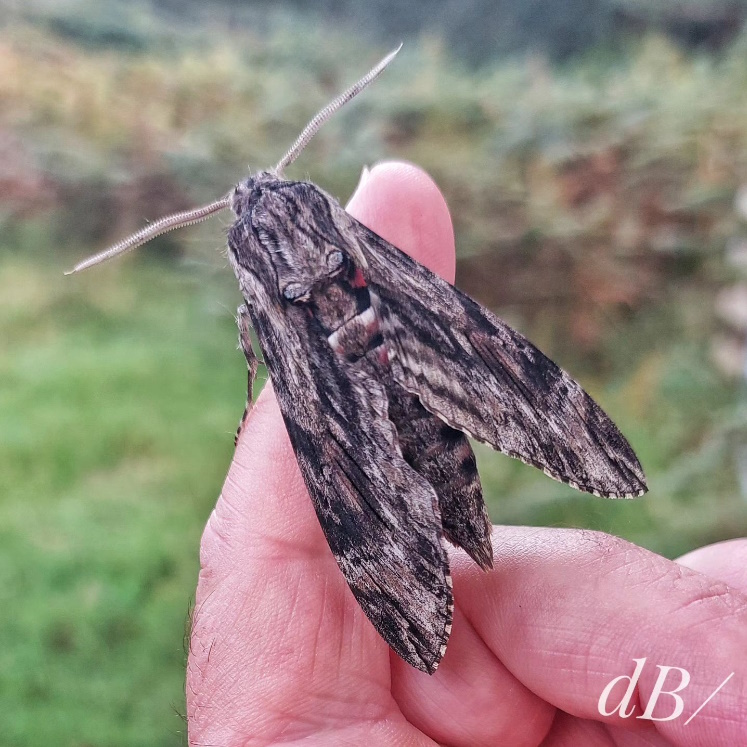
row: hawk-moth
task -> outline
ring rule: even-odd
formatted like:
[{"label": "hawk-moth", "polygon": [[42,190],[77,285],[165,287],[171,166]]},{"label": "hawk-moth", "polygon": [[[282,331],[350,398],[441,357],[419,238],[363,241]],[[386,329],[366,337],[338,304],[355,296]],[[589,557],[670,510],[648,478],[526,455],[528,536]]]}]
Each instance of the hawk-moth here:
[{"label": "hawk-moth", "polygon": [[470,437],[521,460],[578,489],[607,497],[639,496],[646,491],[645,477],[633,450],[609,418],[573,379],[496,316],[351,217],[334,198],[310,182],[288,180],[282,175],[327,118],[377,77],[394,56],[393,52],[313,119],[277,166],[242,180],[225,198],[204,207],[165,218],[75,267],[73,273],[133,248],[164,232],[200,220],[229,207],[236,217],[228,233],[228,256],[245,301],[238,314],[240,344],[249,366],[248,412],[258,360],[252,348],[251,328],[256,334],[303,477],[330,547],[352,591],[371,622],[396,653],[417,668],[432,674],[444,654],[451,627],[453,604],[447,542],[463,548],[482,569],[492,568],[491,524],[486,513]]}]

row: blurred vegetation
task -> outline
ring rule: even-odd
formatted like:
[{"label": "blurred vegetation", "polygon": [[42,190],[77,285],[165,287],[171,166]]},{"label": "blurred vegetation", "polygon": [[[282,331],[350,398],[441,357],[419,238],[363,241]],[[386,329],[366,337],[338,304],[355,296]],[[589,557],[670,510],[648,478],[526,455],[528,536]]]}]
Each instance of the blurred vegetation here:
[{"label": "blurred vegetation", "polygon": [[143,51],[157,44],[173,45],[175,38],[195,37],[195,29],[207,26],[251,30],[257,34],[272,35],[282,25],[332,24],[337,30],[368,41],[388,44],[424,33],[444,40],[452,52],[475,66],[491,62],[497,58],[536,50],[554,60],[566,60],[595,47],[613,48],[632,36],[639,38],[653,30],[669,37],[685,48],[717,50],[734,39],[744,23],[747,12],[747,0],[565,0],[561,3],[550,0],[429,0],[426,4],[393,0],[213,0],[208,3],[196,0],[0,0],[0,8],[86,46],[101,46],[129,51]]},{"label": "blurred vegetation", "polygon": [[[243,408],[246,376],[231,316],[240,298],[223,256],[221,219],[162,239],[131,257],[70,279],[60,275],[70,264],[164,213],[216,198],[247,172],[275,162],[312,114],[377,59],[382,50],[341,29],[289,23],[281,12],[256,31],[216,24],[173,34],[148,5],[115,3],[58,5],[36,2],[5,16],[0,29],[0,601],[0,732],[8,745],[174,745],[183,743],[183,654],[181,638],[196,577],[199,537],[230,460],[234,427]],[[291,172],[312,179],[345,201],[364,163],[402,157],[428,168],[441,186],[453,211],[459,251],[458,284],[508,319],[581,380],[631,438],[649,476],[651,494],[640,501],[610,502],[579,495],[523,465],[479,448],[486,497],[495,521],[602,528],[672,557],[702,543],[747,533],[745,404],[739,372],[744,357],[740,294],[746,270],[747,39],[739,37],[717,54],[686,50],[657,19],[657,30],[613,48],[591,49],[558,67],[539,54],[470,66],[430,31],[406,45],[396,63],[367,94],[326,126]]]}]

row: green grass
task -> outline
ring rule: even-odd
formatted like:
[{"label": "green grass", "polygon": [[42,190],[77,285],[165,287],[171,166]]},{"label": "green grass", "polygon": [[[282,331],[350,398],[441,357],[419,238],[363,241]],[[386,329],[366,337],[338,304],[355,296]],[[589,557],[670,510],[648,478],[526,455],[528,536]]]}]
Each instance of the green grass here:
[{"label": "green grass", "polygon": [[173,710],[183,710],[183,633],[198,568],[198,544],[201,530],[217,495],[232,452],[232,433],[243,406],[245,379],[241,355],[236,351],[234,321],[211,280],[190,269],[123,263],[87,276],[63,279],[60,265],[42,269],[15,256],[0,263],[2,298],[0,372],[0,590],[0,727],[5,745],[180,745],[182,723]]}]

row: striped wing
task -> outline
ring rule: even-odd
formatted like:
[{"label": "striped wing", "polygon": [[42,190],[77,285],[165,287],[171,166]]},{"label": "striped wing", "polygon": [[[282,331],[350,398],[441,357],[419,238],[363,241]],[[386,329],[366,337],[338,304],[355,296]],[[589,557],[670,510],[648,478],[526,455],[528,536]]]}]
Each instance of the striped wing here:
[{"label": "striped wing", "polygon": [[396,380],[407,390],[417,395],[424,406],[451,426],[578,489],[606,497],[633,497],[647,491],[643,469],[626,439],[593,399],[566,373],[517,332],[479,304],[349,216],[350,227],[367,262],[366,280],[378,297],[381,325]]}]

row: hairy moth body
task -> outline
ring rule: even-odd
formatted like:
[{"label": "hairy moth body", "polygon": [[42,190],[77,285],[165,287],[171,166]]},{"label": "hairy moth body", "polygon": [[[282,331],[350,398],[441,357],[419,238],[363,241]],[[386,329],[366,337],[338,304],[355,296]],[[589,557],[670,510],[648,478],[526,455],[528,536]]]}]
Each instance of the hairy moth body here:
[{"label": "hairy moth body", "polygon": [[300,467],[329,545],[357,600],[384,639],[406,662],[432,673],[442,657],[451,628],[453,601],[445,539],[462,548],[485,570],[492,566],[491,530],[467,433],[580,489],[611,497],[637,495],[645,491],[644,475],[630,446],[607,416],[571,378],[505,323],[352,218],[336,200],[311,183],[284,180],[267,171],[239,183],[231,204],[237,218],[228,235],[229,258],[246,302]]}]

